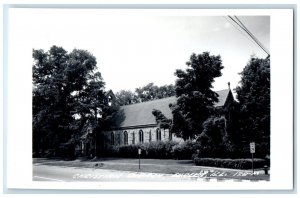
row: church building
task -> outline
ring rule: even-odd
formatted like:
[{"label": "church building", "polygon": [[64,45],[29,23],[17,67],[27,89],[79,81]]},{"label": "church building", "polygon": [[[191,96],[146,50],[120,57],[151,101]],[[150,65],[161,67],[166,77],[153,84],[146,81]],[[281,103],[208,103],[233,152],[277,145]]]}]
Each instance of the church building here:
[{"label": "church building", "polygon": [[[153,109],[156,109],[162,112],[168,119],[172,119],[172,113],[169,104],[176,102],[176,96],[171,97],[133,104],[122,106],[118,109],[116,120],[118,120],[114,126],[111,126],[110,130],[102,132],[100,137],[98,135],[97,144],[97,152],[99,152],[110,146],[139,144],[157,141],[168,141],[170,140],[179,142],[184,140],[182,138],[178,137],[167,129],[160,128],[156,121],[155,117],[152,113]],[[218,97],[218,101],[214,106],[221,109],[231,104],[234,99],[230,87],[228,89],[217,91]],[[90,155],[85,147],[89,147],[92,155],[95,151],[94,145],[96,141],[87,141],[83,138],[82,150],[84,155]],[[107,95],[108,101],[111,105],[114,103],[115,96],[110,90]],[[92,144],[88,146],[89,142]]]},{"label": "church building", "polygon": [[[119,123],[110,130],[105,132],[106,139],[106,143],[109,143],[111,145],[126,145],[142,143],[150,142],[155,141],[167,141],[171,140],[176,141],[183,141],[183,139],[178,137],[167,129],[159,128],[154,115],[152,113],[153,109],[160,110],[168,119],[172,119],[172,113],[169,104],[176,102],[176,96],[171,97],[129,105],[121,106],[119,110],[119,116],[123,117]],[[229,87],[228,89],[217,91],[219,101],[214,105],[215,107],[222,108],[227,105],[233,100],[233,96]]]}]

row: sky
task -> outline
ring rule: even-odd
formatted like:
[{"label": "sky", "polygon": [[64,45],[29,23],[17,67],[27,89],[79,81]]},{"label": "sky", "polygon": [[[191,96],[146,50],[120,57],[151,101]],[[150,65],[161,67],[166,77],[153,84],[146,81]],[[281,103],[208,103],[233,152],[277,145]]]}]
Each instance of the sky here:
[{"label": "sky", "polygon": [[[112,89],[115,93],[121,89],[134,91],[136,87],[141,87],[151,82],[159,86],[175,83],[176,77],[174,73],[176,69],[187,69],[186,63],[192,53],[199,54],[207,50],[213,55],[220,55],[224,66],[221,77],[215,79],[213,86],[215,91],[228,88],[227,82],[230,82],[232,90],[237,86],[241,76],[238,74],[243,70],[252,54],[263,59],[268,55],[240,30],[233,26],[229,19],[222,15],[215,15],[203,16],[202,12],[192,11],[186,13],[178,12],[162,12],[125,10],[77,9],[22,9],[11,9],[9,17],[9,46],[14,50],[14,54],[18,54],[18,59],[12,58],[14,63],[26,66],[31,68],[33,63],[32,54],[32,49],[41,49],[48,51],[52,45],[61,46],[70,53],[74,48],[88,50],[97,58],[97,66],[106,84],[106,90]],[[270,16],[237,16],[244,24],[258,39],[266,48],[270,50]]]}]

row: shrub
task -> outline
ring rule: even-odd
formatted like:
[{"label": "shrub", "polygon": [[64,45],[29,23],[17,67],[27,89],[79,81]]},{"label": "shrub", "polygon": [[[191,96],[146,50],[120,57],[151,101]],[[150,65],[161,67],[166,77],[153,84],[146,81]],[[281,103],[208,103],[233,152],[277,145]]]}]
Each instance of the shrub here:
[{"label": "shrub", "polygon": [[192,159],[193,155],[196,154],[197,150],[201,148],[200,144],[197,142],[190,141],[186,141],[184,142],[183,142],[174,146],[173,145],[172,153],[174,158],[177,159]]},{"label": "shrub", "polygon": [[[195,164],[198,166],[205,166],[218,167],[225,168],[244,169],[251,169],[252,167],[252,159],[229,159],[211,158],[200,158],[196,157],[194,160]],[[254,161],[254,168],[262,168],[265,166],[263,165],[268,165],[268,163],[267,161],[263,159],[255,158]]]},{"label": "shrub", "polygon": [[175,145],[179,144],[173,141],[161,142],[161,141],[159,142],[152,142],[143,144],[141,147],[144,150],[143,157],[148,158],[167,159],[173,158],[172,157],[172,149]]},{"label": "shrub", "polygon": [[141,157],[144,158],[170,159],[173,155],[172,150],[173,146],[174,146],[179,143],[171,141],[164,142],[160,141],[161,142],[153,142],[140,144],[128,145],[121,145],[108,147],[105,152],[105,156],[108,157],[119,157],[130,158],[134,158],[138,157],[138,149],[141,148],[142,150]]},{"label": "shrub", "polygon": [[104,157],[118,157],[119,149],[117,146],[112,146],[110,145],[104,148],[103,149],[101,152],[101,156]]},{"label": "shrub", "polygon": [[133,158],[137,157],[138,155],[138,145],[124,145],[120,146],[116,146],[118,149],[117,157]]}]

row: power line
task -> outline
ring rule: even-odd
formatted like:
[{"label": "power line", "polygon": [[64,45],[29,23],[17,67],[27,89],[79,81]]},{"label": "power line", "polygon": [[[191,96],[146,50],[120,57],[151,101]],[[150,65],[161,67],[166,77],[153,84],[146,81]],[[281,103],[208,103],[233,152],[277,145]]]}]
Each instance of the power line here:
[{"label": "power line", "polygon": [[227,16],[241,28],[254,40],[257,45],[260,45],[258,46],[262,49],[269,55],[269,54],[266,50],[261,44],[259,41],[258,43],[258,41],[251,32],[242,25],[239,23],[234,19],[230,16]]},{"label": "power line", "polygon": [[254,40],[257,45],[259,45],[260,48],[264,50],[267,54],[269,54],[262,45],[258,42],[257,43],[257,39],[248,31],[249,30],[244,27],[234,19],[230,16],[227,16],[241,28]]},{"label": "power line", "polygon": [[270,55],[268,51],[262,44],[244,25],[241,21],[237,19],[238,21],[235,20],[235,19],[228,15],[229,18],[241,28],[248,34],[259,47],[269,55]]},{"label": "power line", "polygon": [[237,20],[244,28],[251,36],[252,34],[252,38],[253,36],[254,38],[260,45],[261,46],[263,47],[266,52],[267,50],[268,55],[269,53],[269,52],[265,46],[256,38],[258,37],[255,37],[245,25],[241,22],[237,16],[234,16]]},{"label": "power line", "polygon": [[236,26],[236,24],[235,26],[233,22],[232,24],[232,21],[227,18],[228,17],[223,16],[232,26],[242,34],[246,37],[244,38],[246,38],[254,44],[256,44],[253,40],[248,37],[250,36],[246,36],[249,34],[247,34]]},{"label": "power line", "polygon": [[254,40],[257,45],[259,45],[259,47],[265,51],[268,55],[270,55],[268,51],[262,44],[263,43],[259,42],[257,38],[244,26],[240,20],[237,20],[241,23],[239,23],[230,16],[227,16],[238,25]]}]

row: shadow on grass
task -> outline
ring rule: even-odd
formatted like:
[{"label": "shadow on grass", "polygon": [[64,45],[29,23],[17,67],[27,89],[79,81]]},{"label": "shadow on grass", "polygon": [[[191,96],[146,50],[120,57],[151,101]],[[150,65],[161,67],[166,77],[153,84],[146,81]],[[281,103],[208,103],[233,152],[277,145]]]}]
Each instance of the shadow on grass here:
[{"label": "shadow on grass", "polygon": [[189,165],[195,165],[193,161],[191,160],[178,160],[177,162],[178,164]]}]

